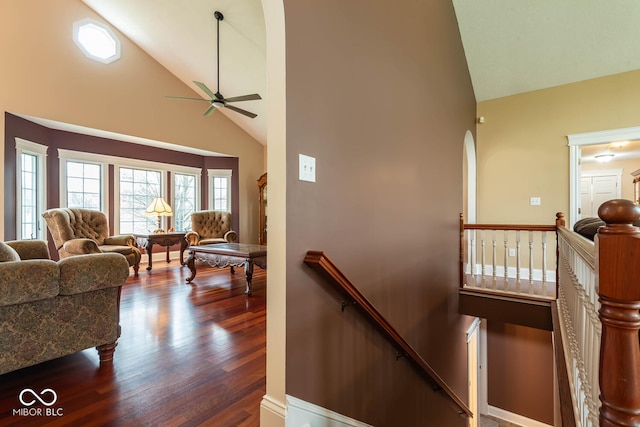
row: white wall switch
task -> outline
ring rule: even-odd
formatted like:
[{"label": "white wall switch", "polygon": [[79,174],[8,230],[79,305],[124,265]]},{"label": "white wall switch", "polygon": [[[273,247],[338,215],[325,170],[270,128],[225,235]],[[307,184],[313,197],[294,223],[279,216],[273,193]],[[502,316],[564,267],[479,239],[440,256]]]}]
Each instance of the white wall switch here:
[{"label": "white wall switch", "polygon": [[516,250],[513,248],[509,248],[509,256],[511,257],[515,257],[516,255]]},{"label": "white wall switch", "polygon": [[312,157],[301,154],[299,154],[299,180],[303,181],[312,182],[316,182],[316,158]]},{"label": "white wall switch", "polygon": [[530,200],[530,205],[533,206],[540,206],[541,204],[541,198],[539,197],[531,197]]}]

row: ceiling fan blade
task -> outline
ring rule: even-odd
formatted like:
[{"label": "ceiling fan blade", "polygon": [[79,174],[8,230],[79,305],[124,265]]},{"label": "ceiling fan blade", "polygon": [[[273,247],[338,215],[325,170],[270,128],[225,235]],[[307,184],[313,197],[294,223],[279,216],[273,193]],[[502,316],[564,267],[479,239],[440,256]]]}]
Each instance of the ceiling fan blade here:
[{"label": "ceiling fan blade", "polygon": [[202,101],[209,102],[211,101],[206,99],[200,98],[193,98],[185,97],[169,96],[165,96],[165,97],[170,99],[185,100],[189,100]]},{"label": "ceiling fan blade", "polygon": [[207,94],[210,98],[211,99],[216,99],[216,97],[214,93],[203,83],[197,81],[193,81],[194,83],[195,84]]},{"label": "ceiling fan blade", "polygon": [[225,107],[251,118],[253,118],[257,117],[257,114],[252,113],[248,111],[235,107],[231,105],[226,105],[225,103]]},{"label": "ceiling fan blade", "polygon": [[240,96],[228,98],[225,99],[226,102],[235,102],[253,100],[258,100],[262,99],[260,95],[258,94],[252,94],[248,95]]},{"label": "ceiling fan blade", "polygon": [[204,113],[203,116],[210,116],[215,111],[216,107],[216,106],[212,104]]}]

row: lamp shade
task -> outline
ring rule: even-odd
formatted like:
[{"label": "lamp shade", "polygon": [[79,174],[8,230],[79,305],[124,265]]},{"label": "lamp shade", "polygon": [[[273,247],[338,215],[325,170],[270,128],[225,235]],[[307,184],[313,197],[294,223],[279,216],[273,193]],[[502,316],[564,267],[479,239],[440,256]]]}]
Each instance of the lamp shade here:
[{"label": "lamp shade", "polygon": [[161,197],[156,197],[148,206],[145,211],[146,215],[170,216],[174,215],[172,209],[166,201]]}]

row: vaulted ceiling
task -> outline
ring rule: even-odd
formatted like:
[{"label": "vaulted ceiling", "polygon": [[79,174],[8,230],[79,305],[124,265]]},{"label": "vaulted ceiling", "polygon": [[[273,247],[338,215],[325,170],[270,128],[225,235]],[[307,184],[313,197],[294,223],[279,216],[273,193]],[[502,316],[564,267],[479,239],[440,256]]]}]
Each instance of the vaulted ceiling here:
[{"label": "vaulted ceiling", "polygon": [[[636,0],[617,0],[613,2],[598,0],[481,0],[453,0],[476,99],[482,101],[632,70],[640,69],[640,3]],[[216,91],[216,22],[213,14],[217,9],[225,15],[220,28],[220,91],[227,97],[259,92],[264,100],[240,102],[234,105],[258,114],[257,118],[251,119],[225,109],[214,112],[224,114],[262,143],[266,145],[266,44],[262,0],[134,0],[82,0],[202,97],[208,98],[192,81],[200,81]],[[166,102],[189,102],[166,99]],[[203,102],[203,113],[208,105]]]}]

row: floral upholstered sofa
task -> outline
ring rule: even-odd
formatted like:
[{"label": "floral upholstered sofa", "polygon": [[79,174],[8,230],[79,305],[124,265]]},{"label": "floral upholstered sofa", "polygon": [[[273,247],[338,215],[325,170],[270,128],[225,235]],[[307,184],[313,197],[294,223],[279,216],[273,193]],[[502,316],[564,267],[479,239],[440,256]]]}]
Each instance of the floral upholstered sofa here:
[{"label": "floral upholstered sofa", "polygon": [[120,332],[119,319],[119,303],[121,286],[129,277],[129,264],[124,256],[117,253],[81,255],[56,261],[50,260],[46,241],[40,240],[0,242],[0,374],[36,364],[96,346],[102,362],[111,361]]}]

